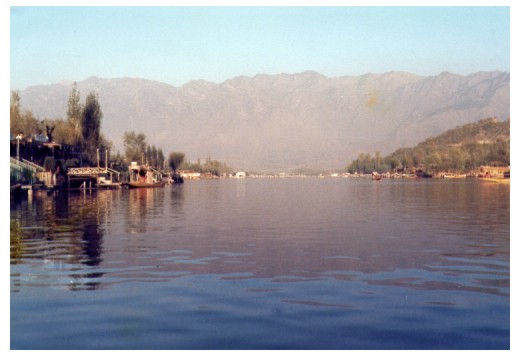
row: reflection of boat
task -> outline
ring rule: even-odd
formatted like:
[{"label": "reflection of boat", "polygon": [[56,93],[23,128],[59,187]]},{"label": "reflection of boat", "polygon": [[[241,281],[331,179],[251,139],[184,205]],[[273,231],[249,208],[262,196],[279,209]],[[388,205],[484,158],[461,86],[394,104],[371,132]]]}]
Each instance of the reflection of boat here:
[{"label": "reflection of boat", "polygon": [[145,188],[164,187],[166,184],[165,180],[161,182],[152,183],[142,182],[129,182],[128,185],[129,188]]},{"label": "reflection of boat", "polygon": [[126,185],[130,188],[148,188],[163,187],[167,184],[162,178],[162,173],[158,171],[147,165],[139,165],[135,162],[132,162],[131,166],[129,166],[129,181]]},{"label": "reflection of boat", "polygon": [[480,178],[479,180],[487,182],[497,183],[506,184],[510,184],[510,179],[508,178],[494,178],[491,177],[487,178]]}]

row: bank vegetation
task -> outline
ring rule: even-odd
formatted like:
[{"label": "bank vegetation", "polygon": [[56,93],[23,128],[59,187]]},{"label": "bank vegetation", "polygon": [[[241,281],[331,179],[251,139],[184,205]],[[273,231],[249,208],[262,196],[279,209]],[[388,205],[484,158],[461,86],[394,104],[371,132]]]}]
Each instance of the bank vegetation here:
[{"label": "bank vegetation", "polygon": [[438,136],[430,138],[411,148],[400,148],[384,158],[378,150],[373,157],[370,153],[361,153],[346,168],[349,173],[394,172],[405,172],[419,168],[434,175],[440,172],[467,173],[475,171],[479,166],[510,166],[510,118],[506,121],[499,121],[494,118],[488,118],[449,130]]}]

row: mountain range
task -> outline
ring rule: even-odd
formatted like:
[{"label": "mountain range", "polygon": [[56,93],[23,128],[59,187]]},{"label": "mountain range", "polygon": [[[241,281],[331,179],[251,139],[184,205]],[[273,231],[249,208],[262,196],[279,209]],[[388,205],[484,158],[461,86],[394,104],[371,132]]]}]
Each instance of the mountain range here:
[{"label": "mountain range", "polygon": [[[383,156],[398,148],[411,146],[454,127],[489,117],[505,120],[510,116],[510,74],[506,72],[480,72],[464,76],[445,72],[435,76],[421,76],[404,72],[370,73],[359,76],[328,77],[312,71],[294,74],[258,75],[251,77],[238,76],[218,84],[200,80],[192,81],[179,87],[160,82],[137,78],[104,79],[93,77],[77,83],[82,103],[90,91],[96,92],[103,112],[102,131],[118,150],[124,152],[122,139],[125,131],[143,132],[146,136],[147,143],[163,149],[166,155],[172,151],[182,151],[191,160],[209,158],[224,162],[237,170],[276,171],[303,168],[332,169],[343,168],[361,152],[380,151]],[[55,84],[29,87],[19,92],[22,107],[31,111],[36,117],[53,119],[66,117],[68,97],[73,86],[72,81],[63,81]]]}]

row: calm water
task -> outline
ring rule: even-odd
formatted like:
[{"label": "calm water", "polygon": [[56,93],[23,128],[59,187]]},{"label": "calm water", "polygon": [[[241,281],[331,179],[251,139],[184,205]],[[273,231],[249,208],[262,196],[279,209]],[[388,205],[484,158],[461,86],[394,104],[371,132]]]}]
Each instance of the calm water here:
[{"label": "calm water", "polygon": [[510,186],[470,180],[392,180],[292,178],[288,179],[240,179],[193,181],[160,189],[128,190],[44,195],[11,202],[11,263],[10,267],[11,349],[510,349]]}]

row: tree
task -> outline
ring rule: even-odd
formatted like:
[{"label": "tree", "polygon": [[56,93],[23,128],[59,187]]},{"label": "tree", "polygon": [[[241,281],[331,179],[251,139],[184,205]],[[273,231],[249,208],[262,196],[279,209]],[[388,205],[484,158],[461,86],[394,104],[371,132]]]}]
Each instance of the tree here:
[{"label": "tree", "polygon": [[21,122],[21,108],[19,92],[17,91],[11,91],[10,110],[10,124],[11,132],[16,133],[20,131],[20,130],[12,129]]},{"label": "tree", "polygon": [[441,167],[442,163],[442,159],[441,155],[437,152],[435,152],[431,154],[426,156],[424,161],[425,161],[426,170],[430,172],[436,173]]},{"label": "tree", "polygon": [[181,152],[173,152],[169,154],[168,162],[169,166],[174,173],[175,173],[177,169],[183,162],[185,158],[185,154]]},{"label": "tree", "polygon": [[147,145],[146,150],[145,157],[146,155],[146,160],[145,160],[148,165],[153,166],[152,161],[152,150],[150,145]]},{"label": "tree", "polygon": [[35,134],[40,134],[42,131],[41,123],[33,116],[32,112],[28,111],[22,111],[20,101],[20,97],[18,91],[11,91],[10,114],[10,132],[14,134],[22,134],[28,136]]},{"label": "tree", "polygon": [[[70,141],[70,134],[71,136],[70,128],[69,124],[62,119],[57,119],[52,121],[52,127],[54,128],[53,133],[52,135],[54,140],[59,143],[72,144]],[[51,122],[48,120],[44,120],[44,122]]]},{"label": "tree", "polygon": [[128,162],[136,161],[141,161],[142,157],[141,155],[145,152],[147,144],[146,143],[146,136],[142,133],[137,134],[133,131],[129,132],[125,132],[123,138],[125,150],[125,157]]},{"label": "tree", "polygon": [[103,115],[99,104],[97,95],[93,92],[91,92],[86,99],[81,118],[81,131],[83,139],[83,147],[89,161],[94,162],[96,155],[96,150],[100,147],[101,131],[100,133],[101,125],[101,120]]},{"label": "tree", "polygon": [[154,167],[159,168],[160,164],[159,164],[157,156],[158,156],[158,152],[156,146],[154,145],[152,145],[151,150],[151,157],[150,164]]},{"label": "tree", "polygon": [[67,113],[67,120],[70,126],[70,132],[71,136],[68,143],[75,145],[79,144],[82,138],[81,133],[81,126],[80,126],[83,110],[82,106],[80,102],[80,94],[77,90],[77,85],[75,82],[73,86],[69,95]]},{"label": "tree", "polygon": [[160,168],[164,170],[165,168],[165,157],[163,152],[161,148],[159,148],[157,152],[157,157],[159,169]]},{"label": "tree", "polygon": [[375,170],[378,171],[380,170],[381,166],[381,156],[380,151],[376,151],[374,161],[375,159]]}]

